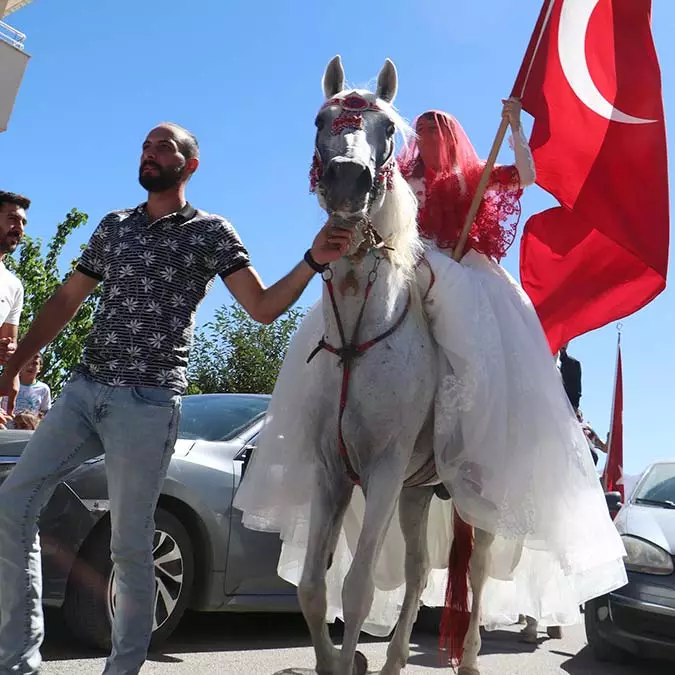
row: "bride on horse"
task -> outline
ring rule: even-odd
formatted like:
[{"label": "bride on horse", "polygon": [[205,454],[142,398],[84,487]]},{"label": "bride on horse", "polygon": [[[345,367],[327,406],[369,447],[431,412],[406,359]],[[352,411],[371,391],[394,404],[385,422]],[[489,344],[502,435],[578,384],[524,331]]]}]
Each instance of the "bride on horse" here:
[{"label": "bride on horse", "polygon": [[[458,120],[443,111],[426,111],[415,122],[416,138],[404,148],[398,159],[401,171],[416,195],[419,205],[418,222],[421,233],[430,242],[427,256],[436,279],[425,305],[434,338],[441,348],[435,443],[438,475],[451,494],[457,511],[468,524],[496,535],[490,551],[489,578],[482,597],[482,624],[491,629],[515,623],[522,612],[548,626],[571,624],[579,620],[579,604],[624,584],[623,548],[610,521],[597,476],[583,444],[581,430],[567,398],[540,322],[526,293],[499,263],[515,238],[523,189],[535,182],[534,162],[520,122],[520,102],[513,99],[504,101],[503,115],[510,121],[515,164],[494,167],[459,264],[451,258],[484,167]],[[463,441],[456,444],[457,427]]]},{"label": "bride on horse", "polygon": [[[463,521],[492,537],[481,622],[491,628],[516,622],[522,613],[551,626],[577,622],[580,604],[625,584],[624,549],[611,521],[582,430],[567,399],[548,342],[528,296],[498,263],[515,238],[522,188],[534,182],[533,160],[520,126],[518,101],[508,100],[503,109],[512,126],[516,165],[495,167],[469,237],[465,254],[458,263],[451,256],[484,166],[457,120],[444,112],[428,111],[415,121],[416,136],[398,156],[398,167],[418,201],[418,225],[425,242],[424,260],[416,269],[420,300],[438,352],[433,431],[436,493],[431,505],[427,540],[432,569],[422,601],[430,605],[443,606],[451,537],[450,514],[452,506]],[[310,310],[293,339],[276,384],[266,423],[234,501],[248,528],[279,532],[284,544],[278,566],[279,576],[297,585],[301,577],[307,547],[312,489],[317,484],[313,441],[308,430],[317,428],[317,415],[325,414],[317,399],[337,395],[318,380],[314,362],[306,362],[317,344],[322,342],[326,328],[320,302]],[[405,591],[404,546],[398,517],[393,517],[375,568],[375,597],[363,630],[375,635],[388,635],[396,622]],[[351,564],[364,512],[363,493],[356,488],[346,513],[327,576],[328,622],[343,616],[341,589]]]}]

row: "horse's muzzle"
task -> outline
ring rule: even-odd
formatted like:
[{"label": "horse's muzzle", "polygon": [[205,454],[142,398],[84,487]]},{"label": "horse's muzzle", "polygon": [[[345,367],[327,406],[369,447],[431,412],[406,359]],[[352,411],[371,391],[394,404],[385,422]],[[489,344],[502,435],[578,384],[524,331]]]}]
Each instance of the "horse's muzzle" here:
[{"label": "horse's muzzle", "polygon": [[344,215],[347,220],[350,215],[355,216],[366,212],[371,191],[373,187],[373,173],[369,167],[355,160],[342,157],[335,157],[330,161],[323,174],[321,180],[327,208],[329,212]]}]

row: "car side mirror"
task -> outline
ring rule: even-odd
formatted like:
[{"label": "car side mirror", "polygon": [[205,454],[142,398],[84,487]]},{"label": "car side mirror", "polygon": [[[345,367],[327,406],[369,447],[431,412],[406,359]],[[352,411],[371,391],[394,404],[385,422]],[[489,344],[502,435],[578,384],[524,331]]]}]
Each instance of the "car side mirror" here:
[{"label": "car side mirror", "polygon": [[616,515],[623,505],[621,498],[621,492],[616,491],[605,493],[605,497],[608,509],[612,518]]},{"label": "car side mirror", "polygon": [[244,450],[240,458],[242,460],[242,464],[241,477],[243,478],[245,474],[248,464],[251,458],[253,453],[257,446],[255,443],[248,443],[244,448]]}]

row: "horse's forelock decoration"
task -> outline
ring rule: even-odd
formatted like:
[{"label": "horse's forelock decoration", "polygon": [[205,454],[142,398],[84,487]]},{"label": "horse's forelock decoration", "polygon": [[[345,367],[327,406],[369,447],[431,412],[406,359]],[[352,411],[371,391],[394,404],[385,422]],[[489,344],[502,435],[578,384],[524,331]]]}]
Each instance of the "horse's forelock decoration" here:
[{"label": "horse's forelock decoration", "polygon": [[324,104],[321,109],[331,106],[336,105],[340,107],[341,111],[337,118],[333,121],[331,133],[337,135],[346,129],[359,130],[364,129],[363,113],[367,110],[372,110],[381,111],[380,107],[375,103],[369,101],[357,94],[351,94],[342,99],[338,98],[333,99]]},{"label": "horse's forelock decoration", "polygon": [[[320,111],[333,106],[340,106],[340,114],[332,121],[331,135],[339,135],[347,130],[354,131],[364,130],[365,124],[363,114],[369,111],[384,112],[376,102],[371,101],[359,94],[353,93],[342,98],[336,97],[326,101],[320,109]],[[378,192],[383,189],[390,191],[392,187],[392,182],[395,159],[393,153],[380,168],[375,179],[374,190]],[[316,147],[310,171],[310,192],[314,193],[322,177],[323,167],[319,152]]]}]

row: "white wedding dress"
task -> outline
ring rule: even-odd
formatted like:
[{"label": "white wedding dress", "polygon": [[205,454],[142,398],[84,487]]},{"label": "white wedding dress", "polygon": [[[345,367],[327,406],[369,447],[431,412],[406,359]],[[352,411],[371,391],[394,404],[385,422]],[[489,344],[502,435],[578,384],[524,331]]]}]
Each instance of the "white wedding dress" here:
[{"label": "white wedding dress", "polygon": [[[426,256],[437,278],[426,303],[432,332],[439,345],[439,375],[434,446],[438,474],[453,495],[452,503],[433,497],[429,526],[429,547],[433,569],[422,600],[426,605],[443,606],[451,532],[452,504],[467,522],[497,535],[491,551],[490,575],[483,597],[482,624],[490,629],[516,622],[519,614],[529,615],[545,625],[567,625],[579,621],[581,603],[625,585],[624,547],[611,520],[584,434],[568,401],[541,325],[527,295],[502,267],[471,250],[459,263],[430,246]],[[276,384],[265,426],[234,502],[248,528],[280,533],[283,543],[278,569],[279,576],[297,585],[301,577],[309,525],[311,496],[314,485],[314,450],[309,441],[318,422],[313,404],[323,387],[314,364],[305,361],[323,334],[323,315],[319,303],[311,309],[293,339]],[[374,635],[387,635],[395,625],[404,593],[403,538],[395,515],[376,569],[376,595],[364,630]],[[342,616],[341,589],[355,550],[365,503],[360,489],[356,487],[328,576],[328,622]]]}]

